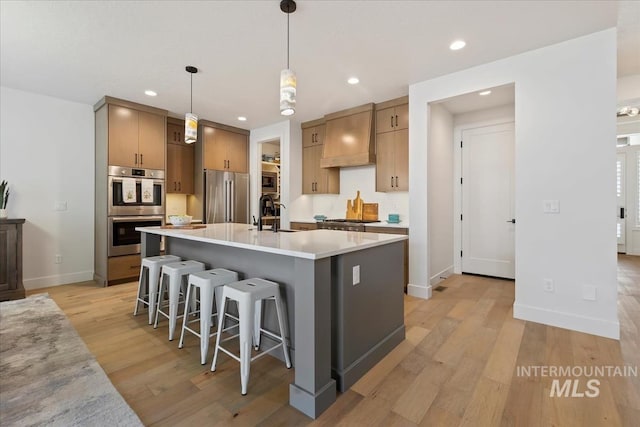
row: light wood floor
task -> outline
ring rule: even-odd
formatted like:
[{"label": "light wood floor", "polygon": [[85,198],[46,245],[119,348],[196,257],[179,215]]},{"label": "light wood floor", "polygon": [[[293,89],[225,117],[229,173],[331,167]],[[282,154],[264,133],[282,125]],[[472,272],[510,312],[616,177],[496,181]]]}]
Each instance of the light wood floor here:
[{"label": "light wood floor", "polygon": [[183,426],[242,425],[282,426],[286,425],[403,426],[597,426],[640,425],[640,378],[601,377],[600,395],[593,398],[549,397],[552,378],[516,376],[516,366],[545,365],[569,366],[640,365],[640,257],[620,256],[619,261],[619,314],[622,338],[617,341],[513,319],[514,282],[470,276],[453,276],[441,284],[447,287],[428,301],[405,297],[406,339],[354,386],[317,420],[313,421],[288,406],[288,385],[293,381],[293,370],[288,370],[276,359],[265,357],[252,364],[248,396],[240,396],[239,364],[223,355],[217,373],[209,373],[209,366],[200,366],[197,337],[189,336],[184,349],[177,349],[177,340],[168,342],[166,322],[156,330],[147,325],[146,312],[134,318],[132,313],[136,284],[126,284],[102,289],[88,282],[46,289],[68,316],[115,386],[146,425]]}]

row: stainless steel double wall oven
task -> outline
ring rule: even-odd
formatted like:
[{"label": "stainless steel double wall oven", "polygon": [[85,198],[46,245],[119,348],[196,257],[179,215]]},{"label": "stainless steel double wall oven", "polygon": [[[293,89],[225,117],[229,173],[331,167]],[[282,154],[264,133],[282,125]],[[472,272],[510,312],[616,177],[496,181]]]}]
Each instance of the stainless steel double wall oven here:
[{"label": "stainless steel double wall oven", "polygon": [[[114,166],[108,166],[108,256],[115,256],[128,255],[140,253],[140,233],[135,231],[135,227],[148,226],[160,226],[164,224],[165,204],[165,174],[163,170],[142,169]],[[135,192],[132,190],[135,182]]]}]

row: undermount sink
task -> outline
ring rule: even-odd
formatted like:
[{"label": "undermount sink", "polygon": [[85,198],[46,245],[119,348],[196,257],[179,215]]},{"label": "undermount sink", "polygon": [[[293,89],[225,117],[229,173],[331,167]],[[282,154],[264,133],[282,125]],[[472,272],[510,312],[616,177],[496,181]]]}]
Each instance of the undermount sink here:
[{"label": "undermount sink", "polygon": [[277,233],[278,232],[284,232],[288,233],[297,232],[298,230],[282,229],[278,229]]}]

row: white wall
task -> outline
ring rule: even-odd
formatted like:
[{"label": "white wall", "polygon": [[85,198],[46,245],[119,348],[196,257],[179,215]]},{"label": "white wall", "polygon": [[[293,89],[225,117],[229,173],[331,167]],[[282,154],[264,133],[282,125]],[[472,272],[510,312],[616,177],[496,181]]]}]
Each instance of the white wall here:
[{"label": "white wall", "polygon": [[454,166],[453,151],[454,153],[453,117],[445,108],[439,105],[431,105],[431,125],[429,130],[427,195],[428,199],[428,216],[429,270],[430,278],[429,282],[432,286],[443,279],[439,277],[446,277],[452,273],[453,267],[453,254],[454,236],[453,232],[454,214],[453,196],[454,192],[454,175],[453,170]]},{"label": "white wall", "polygon": [[[94,167],[94,114],[91,106],[21,91],[5,87],[0,87],[0,179],[5,179],[10,183],[11,195],[8,207],[10,217],[25,218],[23,241],[23,279],[25,288],[29,289],[88,280],[93,277]],[[67,211],[53,211],[56,200],[67,202]],[[63,256],[63,264],[55,264],[56,253]]]},{"label": "white wall", "polygon": [[[618,339],[615,216],[610,213],[615,201],[615,147],[612,142],[616,131],[615,117],[611,112],[616,108],[616,29],[610,29],[410,86],[410,180],[411,196],[410,215],[428,211],[428,196],[419,186],[428,181],[429,103],[488,87],[515,83],[516,125],[515,173],[516,177],[516,295],[514,317]],[[424,297],[428,294],[429,268],[423,261],[430,256],[426,239],[429,223],[414,222],[410,230],[410,294]],[[543,214],[543,200],[559,200],[560,214]],[[595,286],[597,301],[583,300],[583,286]],[[555,286],[554,294],[543,291],[543,279],[553,279]],[[565,114],[577,106],[581,114]]]}]

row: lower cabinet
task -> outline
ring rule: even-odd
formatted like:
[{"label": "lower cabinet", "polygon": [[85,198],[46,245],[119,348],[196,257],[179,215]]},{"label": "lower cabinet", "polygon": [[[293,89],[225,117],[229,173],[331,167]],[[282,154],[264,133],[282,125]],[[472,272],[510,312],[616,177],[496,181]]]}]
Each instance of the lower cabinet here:
[{"label": "lower cabinet", "polygon": [[141,264],[141,257],[140,253],[135,255],[129,255],[113,257],[108,257],[108,273],[109,283],[122,280],[135,278],[139,276]]},{"label": "lower cabinet", "polygon": [[293,230],[305,231],[318,229],[317,228],[317,224],[314,222],[310,223],[306,222],[290,222],[290,229]]},{"label": "lower cabinet", "polygon": [[25,291],[22,280],[22,225],[26,219],[2,219],[0,222],[0,301],[25,298]]}]

